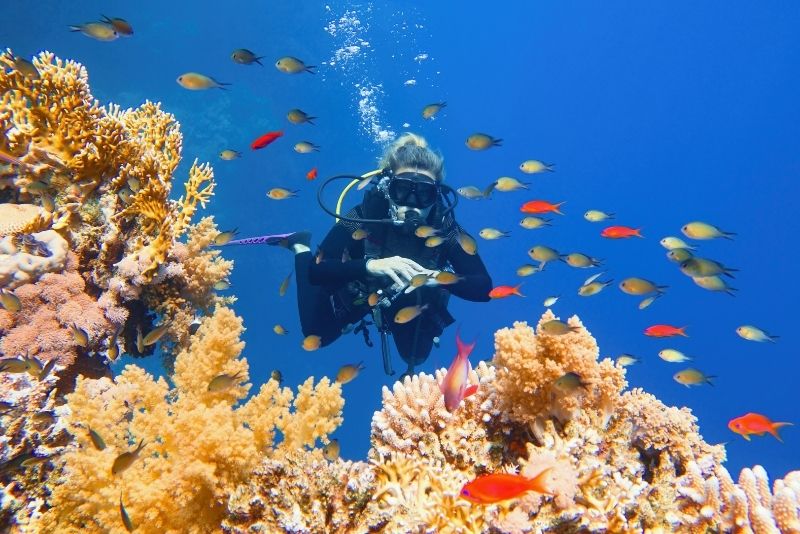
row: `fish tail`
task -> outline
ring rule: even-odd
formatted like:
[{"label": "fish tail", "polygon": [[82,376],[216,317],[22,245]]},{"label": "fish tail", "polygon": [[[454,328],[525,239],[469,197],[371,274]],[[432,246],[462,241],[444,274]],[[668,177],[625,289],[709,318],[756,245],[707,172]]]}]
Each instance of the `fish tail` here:
[{"label": "fish tail", "polygon": [[555,164],[546,164],[545,162],[544,167],[544,169],[549,172],[555,172],[555,168],[554,170]]},{"label": "fish tail", "polygon": [[687,326],[680,327],[678,330],[678,334],[684,337],[689,337],[688,334],[685,333],[685,329],[688,328],[688,324]]},{"label": "fish tail", "polygon": [[312,74],[316,74],[316,72],[312,69],[316,69],[318,67],[314,65],[307,65],[309,66],[305,66],[304,71]]},{"label": "fish tail", "polygon": [[492,142],[492,146],[502,146],[503,139],[493,139]]},{"label": "fish tail", "polygon": [[780,336],[774,335],[766,334],[768,341],[775,343],[779,337]]},{"label": "fish tail", "polygon": [[70,25],[68,26],[71,32],[78,32],[82,31],[82,30],[81,26],[75,25]]},{"label": "fish tail", "polygon": [[264,66],[263,65],[260,60],[264,58],[264,56],[259,56],[254,59],[254,62],[262,66]]},{"label": "fish tail", "polygon": [[785,426],[793,426],[793,423],[787,422],[776,422],[771,424],[771,428],[769,431],[778,441],[783,442],[778,432],[778,428]]},{"label": "fish tail", "polygon": [[463,342],[460,337],[460,325],[456,333],[456,337],[457,351],[458,355],[463,355],[464,358],[468,358],[470,354],[474,348],[476,341],[467,344]]},{"label": "fish tail", "polygon": [[548,467],[540,472],[533,478],[528,478],[526,484],[528,489],[540,493],[549,495],[553,495],[553,492],[547,488],[544,479],[549,473],[552,469],[552,467]]},{"label": "fish tail", "polygon": [[711,386],[714,386],[714,384],[711,379],[716,378],[718,377],[714,375],[708,375],[704,377],[704,382]]},{"label": "fish tail", "polygon": [[546,226],[552,226],[552,219],[541,219],[545,222],[543,224]]},{"label": "fish tail", "polygon": [[644,238],[644,236],[639,232],[641,232],[641,228],[636,228],[633,234],[633,235],[640,238]]},{"label": "fish tail", "polygon": [[514,286],[512,293],[513,294],[514,294],[521,297],[525,297],[525,295],[521,294],[519,290],[523,283],[521,283],[516,286]]},{"label": "fish tail", "polygon": [[311,116],[313,117],[306,117],[306,121],[304,122],[308,122],[308,123],[313,125],[316,124],[312,121],[314,120],[318,118],[319,117],[315,117]]},{"label": "fish tail", "polygon": [[722,237],[729,240],[733,240],[733,236],[734,236],[738,235],[734,232],[729,232],[721,231]]},{"label": "fish tail", "polygon": [[560,207],[567,201],[563,201],[558,203],[555,205],[554,213],[556,213],[560,215],[563,215],[563,212],[560,211]]}]

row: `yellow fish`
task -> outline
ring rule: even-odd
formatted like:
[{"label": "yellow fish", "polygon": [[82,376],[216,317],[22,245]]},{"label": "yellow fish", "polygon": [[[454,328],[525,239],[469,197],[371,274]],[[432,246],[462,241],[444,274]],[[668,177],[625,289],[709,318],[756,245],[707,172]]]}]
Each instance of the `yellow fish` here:
[{"label": "yellow fish", "polygon": [[279,385],[282,384],[283,380],[282,374],[280,370],[273,370],[270,374],[270,378],[271,380],[275,380]]},{"label": "yellow fish", "polygon": [[89,343],[89,337],[87,332],[73,323],[70,329],[73,335],[74,340],[76,344],[82,347],[88,347]]},{"label": "yellow fish", "polygon": [[727,267],[721,263],[713,260],[697,257],[693,257],[686,260],[680,264],[680,269],[683,274],[692,277],[700,277],[713,276],[721,274],[733,278],[732,272],[738,270],[733,268]]},{"label": "yellow fish", "polygon": [[273,328],[274,333],[278,335],[285,335],[289,333],[282,325],[278,324],[276,324]]},{"label": "yellow fish", "polygon": [[475,255],[477,252],[477,244],[473,238],[467,234],[459,231],[457,234],[456,238],[463,251],[470,255]]},{"label": "yellow fish", "polygon": [[552,226],[551,220],[545,219],[539,217],[531,216],[525,216],[520,222],[520,226],[526,229],[537,229],[546,226]]},{"label": "yellow fish", "polygon": [[542,270],[547,262],[558,260],[562,257],[557,250],[543,245],[537,245],[528,250],[528,255],[534,260],[541,262],[539,269]]},{"label": "yellow fish", "polygon": [[51,372],[54,368],[57,362],[57,358],[51,358],[44,366],[40,372],[37,377],[39,381],[43,381]]},{"label": "yellow fish", "polygon": [[218,233],[213,240],[212,244],[216,246],[222,246],[228,243],[236,236],[238,232],[238,228],[235,229]]},{"label": "yellow fish", "polygon": [[241,378],[241,370],[233,375],[225,374],[221,374],[213,378],[209,383],[207,389],[208,392],[222,392],[227,390],[236,385]]},{"label": "yellow fish", "polygon": [[661,359],[668,362],[675,363],[679,363],[691,360],[691,358],[685,355],[681,352],[677,350],[673,349],[664,349],[658,352],[658,354]]},{"label": "yellow fish", "polygon": [[439,233],[439,231],[431,226],[424,225],[418,227],[415,231],[415,236],[422,238],[427,238],[435,235]]},{"label": "yellow fish", "polygon": [[440,236],[429,236],[425,241],[425,246],[429,248],[433,248],[438,246],[442,244],[444,242],[444,238]]},{"label": "yellow fish", "polygon": [[658,294],[648,297],[644,299],[639,303],[638,308],[640,310],[644,309],[648,307],[664,293],[658,293]]},{"label": "yellow fish", "polygon": [[321,345],[321,337],[317,335],[310,335],[305,337],[302,343],[302,348],[307,351],[313,351],[318,349]]},{"label": "yellow fish", "polygon": [[139,179],[134,177],[130,177],[127,181],[128,187],[134,192],[138,192],[141,188],[141,183]]},{"label": "yellow fish", "polygon": [[525,183],[518,180],[512,177],[499,177],[495,182],[494,189],[498,191],[505,192],[509,192],[518,190],[523,189],[529,189],[530,183]]},{"label": "yellow fish", "polygon": [[353,240],[359,241],[364,239],[369,236],[369,232],[363,228],[359,228],[352,232],[351,236]]},{"label": "yellow fish", "polygon": [[337,439],[332,439],[329,443],[324,446],[322,450],[323,456],[326,460],[330,461],[334,461],[339,458],[340,452],[340,445]]},{"label": "yellow fish", "polygon": [[309,116],[309,115],[303,111],[299,109],[291,109],[287,114],[287,118],[291,123],[296,124],[308,123],[313,125],[315,123],[311,122],[318,117]]},{"label": "yellow fish", "polygon": [[613,213],[608,213],[598,210],[588,210],[584,215],[585,220],[592,222],[601,222],[609,219],[613,219],[615,214]]},{"label": "yellow fish", "polygon": [[429,275],[424,273],[419,274],[415,275],[410,279],[408,286],[413,288],[417,288],[425,285],[430,277]]},{"label": "yellow fish", "polygon": [[626,367],[634,364],[639,363],[640,359],[634,356],[627,354],[623,354],[616,358],[616,363],[622,367]]},{"label": "yellow fish", "polygon": [[288,289],[293,273],[293,271],[292,270],[282,282],[280,285],[279,290],[279,296],[284,297]]},{"label": "yellow fish", "polygon": [[5,359],[0,359],[0,372],[4,372],[16,374],[28,372],[30,365],[26,360],[15,358],[7,358]]},{"label": "yellow fish", "polygon": [[536,266],[527,264],[520,266],[516,271],[517,276],[529,276],[537,272],[541,269]]},{"label": "yellow fish", "polygon": [[558,300],[560,296],[549,296],[543,301],[543,305],[546,307],[550,307],[555,304]]},{"label": "yellow fish", "polygon": [[293,148],[297,153],[304,154],[310,153],[315,151],[319,152],[320,147],[310,142],[306,141],[302,141],[295,144]]},{"label": "yellow fish", "polygon": [[428,308],[428,304],[427,303],[423,305],[414,305],[405,307],[401,309],[395,314],[394,318],[394,322],[401,324],[405,324],[418,317],[422,312]]},{"label": "yellow fish", "polygon": [[242,156],[241,152],[229,149],[224,149],[219,154],[220,159],[227,161],[233,160],[241,157]]},{"label": "yellow fish", "polygon": [[225,89],[225,86],[232,85],[228,83],[219,82],[210,77],[194,72],[188,72],[179,76],[176,80],[179,85],[188,90],[204,90],[214,88]]},{"label": "yellow fish", "polygon": [[267,197],[268,197],[274,200],[281,200],[291,198],[297,196],[298,190],[290,190],[283,188],[278,187],[270,189],[267,193]]},{"label": "yellow fish", "polygon": [[554,165],[550,164],[547,164],[537,160],[527,160],[520,164],[520,170],[527,174],[532,174],[546,172],[554,172]]},{"label": "yellow fish", "polygon": [[108,345],[107,353],[107,357],[111,362],[116,361],[120,353],[119,346],[117,342],[117,335],[113,335],[109,338]]},{"label": "yellow fish", "polygon": [[106,447],[105,441],[102,438],[96,431],[89,427],[88,432],[89,437],[92,443],[97,450],[104,450]]},{"label": "yellow fish", "polygon": [[767,341],[771,342],[775,342],[779,336],[771,335],[759,328],[752,325],[745,325],[737,327],[736,332],[739,336],[746,340],[759,342],[763,342]]},{"label": "yellow fish", "polygon": [[119,35],[128,37],[133,35],[134,33],[133,29],[131,24],[125,20],[121,18],[110,18],[104,15],[102,16],[103,22],[112,25]]},{"label": "yellow fish", "polygon": [[491,227],[487,227],[480,230],[478,235],[482,238],[486,240],[493,240],[501,238],[510,236],[510,232],[506,231],[502,231]]},{"label": "yellow fish", "polygon": [[40,78],[40,74],[38,70],[33,63],[24,58],[18,56],[14,56],[13,61],[13,68],[22,75],[26,78],[34,80]]},{"label": "yellow fish", "polygon": [[485,198],[484,192],[474,186],[462,186],[456,190],[458,194],[467,199],[474,200]]},{"label": "yellow fish", "polygon": [[619,285],[620,290],[629,295],[644,295],[655,292],[659,294],[663,293],[669,286],[661,285],[656,285],[655,283],[645,279],[634,277],[630,277],[623,280]]},{"label": "yellow fish", "polygon": [[678,263],[682,263],[687,260],[692,258],[693,254],[687,249],[681,248],[676,248],[667,251],[667,258],[672,261]]},{"label": "yellow fish", "polygon": [[148,346],[154,344],[162,338],[167,331],[169,327],[169,323],[165,323],[155,328],[146,335],[144,337],[142,341],[143,346]]},{"label": "yellow fish", "polygon": [[698,221],[694,221],[686,224],[681,229],[682,233],[687,237],[698,240],[704,240],[718,238],[723,238],[732,240],[736,233],[724,231],[710,224]]},{"label": "yellow fish", "polygon": [[464,278],[453,273],[448,271],[440,271],[435,277],[436,282],[441,285],[449,285],[454,284],[462,280]]},{"label": "yellow fish", "polygon": [[220,280],[213,284],[213,289],[217,291],[224,291],[230,288],[231,286],[230,282],[227,280]]},{"label": "yellow fish", "polygon": [[711,291],[722,291],[732,296],[735,296],[734,292],[738,289],[728,286],[724,280],[718,276],[707,276],[705,277],[691,277],[695,284],[704,289]]},{"label": "yellow fish", "polygon": [[95,39],[95,40],[108,42],[116,39],[120,36],[113,26],[104,22],[91,22],[83,24],[68,26],[72,32],[79,32],[88,37]]},{"label": "yellow fish", "polygon": [[231,57],[232,61],[238,64],[249,65],[255,63],[264,66],[260,61],[264,56],[258,56],[253,52],[247,49],[241,49],[236,49],[232,52]]},{"label": "yellow fish", "polygon": [[126,510],[123,503],[122,494],[120,494],[119,507],[121,519],[125,528],[128,532],[132,532],[136,529]]},{"label": "yellow fish", "polygon": [[137,448],[133,451],[129,451],[121,454],[114,460],[111,471],[112,475],[116,475],[129,468],[138,457],[140,452],[145,445],[144,439],[142,439]]},{"label": "yellow fish", "polygon": [[53,213],[56,208],[55,203],[53,197],[46,193],[42,193],[40,196],[42,206],[47,212]]},{"label": "yellow fish", "polygon": [[553,319],[541,324],[540,328],[542,332],[548,335],[563,335],[572,332],[576,332],[580,330],[580,326],[571,326],[564,322],[556,319]]},{"label": "yellow fish", "polygon": [[691,251],[697,248],[689,245],[683,240],[680,238],[672,236],[663,237],[659,242],[662,246],[668,250],[681,249],[685,249]]},{"label": "yellow fish", "polygon": [[568,372],[553,382],[553,387],[559,391],[568,394],[573,392],[580,388],[586,389],[591,384],[583,380],[579,374],[572,372]]},{"label": "yellow fish", "polygon": [[347,364],[342,366],[339,370],[337,374],[336,381],[341,384],[345,384],[350,382],[356,378],[361,370],[365,368],[362,360],[356,364]]},{"label": "yellow fish", "polygon": [[9,291],[4,289],[0,290],[0,305],[6,310],[12,313],[20,311],[21,307],[21,302],[17,296]]},{"label": "yellow fish", "polygon": [[439,102],[430,104],[424,107],[422,111],[422,117],[427,120],[433,119],[438,112],[443,108],[446,107],[446,102]]},{"label": "yellow fish", "polygon": [[589,268],[599,266],[601,265],[603,260],[591,257],[582,253],[576,252],[568,254],[565,258],[566,263],[572,267],[581,268]]},{"label": "yellow fish", "polygon": [[289,56],[285,56],[276,61],[275,65],[278,70],[284,73],[291,74],[295,74],[304,72],[308,72],[315,75],[314,69],[317,67],[312,65],[307,66],[302,60]]},{"label": "yellow fish", "polygon": [[467,138],[465,143],[468,148],[472,150],[485,150],[494,147],[502,146],[502,139],[495,138],[487,134],[480,133],[476,133],[471,135]]},{"label": "yellow fish", "polygon": [[145,348],[143,341],[143,338],[140,324],[137,324],[137,328],[136,347],[139,354],[144,354]]},{"label": "yellow fish", "polygon": [[712,375],[706,375],[701,371],[691,368],[687,368],[687,369],[680,371],[673,376],[674,380],[687,387],[694,385],[701,385],[705,383],[713,385],[711,379],[716,377]]}]

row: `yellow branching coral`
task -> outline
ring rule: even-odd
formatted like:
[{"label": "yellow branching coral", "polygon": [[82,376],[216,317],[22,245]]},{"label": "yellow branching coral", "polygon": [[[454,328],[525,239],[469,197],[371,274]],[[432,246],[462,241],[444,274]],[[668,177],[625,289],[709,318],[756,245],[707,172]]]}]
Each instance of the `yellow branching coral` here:
[{"label": "yellow branching coral", "polygon": [[0,236],[39,232],[50,227],[52,216],[45,210],[37,206],[28,204],[16,204],[4,203],[0,205]]},{"label": "yellow branching coral", "polygon": [[[339,385],[330,386],[325,380],[314,388],[309,381],[302,387],[295,402],[297,413],[290,413],[291,392],[272,380],[262,386],[260,393],[236,409],[249,390],[246,361],[238,359],[244,344],[239,340],[242,330],[241,320],[226,308],[218,308],[212,316],[205,319],[188,347],[176,358],[175,387],[171,389],[163,379],[156,380],[136,366],[128,366],[115,381],[79,379],[74,393],[68,396],[66,426],[75,437],[75,445],[61,456],[61,476],[52,482],[48,509],[35,526],[43,531],[76,532],[108,532],[122,529],[118,503],[121,495],[138,532],[167,533],[204,532],[216,531],[226,513],[227,500],[233,490],[246,481],[263,458],[274,450],[275,427],[287,433],[281,450],[314,442],[316,438],[325,439],[341,420],[342,397]],[[144,441],[141,453],[129,468],[114,475],[111,469],[116,457]],[[90,428],[104,438],[107,448],[99,451],[89,436]],[[224,373],[233,379],[224,386],[208,389],[212,381]]]}]

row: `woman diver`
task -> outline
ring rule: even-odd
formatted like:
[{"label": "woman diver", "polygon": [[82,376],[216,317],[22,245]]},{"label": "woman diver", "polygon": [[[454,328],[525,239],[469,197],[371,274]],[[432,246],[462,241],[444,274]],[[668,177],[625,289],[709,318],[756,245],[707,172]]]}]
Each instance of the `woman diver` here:
[{"label": "woman diver", "polygon": [[[408,366],[405,374],[413,374],[414,366],[426,361],[436,337],[454,320],[446,309],[450,293],[470,301],[488,301],[492,281],[480,257],[472,250],[468,254],[459,243],[465,234],[453,217],[453,204],[446,205],[444,191],[452,189],[443,185],[443,158],[429,149],[423,137],[405,133],[386,150],[380,163],[381,172],[371,180],[378,183],[365,192],[364,201],[339,219],[319,246],[316,254],[311,254],[309,232],[296,232],[278,243],[294,251],[299,313],[303,334],[320,336],[322,346],[328,345],[361,321],[359,329],[366,330],[364,316],[372,310],[381,334],[391,333],[399,353]],[[414,305],[410,320],[405,321],[396,312]],[[384,348],[384,368],[391,375],[387,344]],[[433,242],[425,240],[429,236],[440,238]]]}]

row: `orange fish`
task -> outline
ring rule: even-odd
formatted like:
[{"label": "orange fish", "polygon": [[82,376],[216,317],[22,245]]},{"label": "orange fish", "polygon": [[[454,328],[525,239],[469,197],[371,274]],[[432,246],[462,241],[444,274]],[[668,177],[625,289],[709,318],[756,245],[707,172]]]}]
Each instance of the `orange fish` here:
[{"label": "orange fish", "polygon": [[645,335],[653,337],[668,337],[680,335],[685,337],[689,337],[685,332],[686,326],[680,328],[668,325],[658,324],[646,328],[644,331]]},{"label": "orange fish", "polygon": [[728,424],[728,428],[732,431],[743,436],[746,440],[750,440],[749,434],[755,434],[762,436],[767,432],[773,435],[779,441],[783,442],[776,430],[783,426],[792,425],[792,423],[784,422],[773,422],[765,416],[757,413],[748,413],[742,416],[732,419]]},{"label": "orange fish", "polygon": [[272,131],[274,132],[269,132],[259,137],[251,143],[251,148],[254,150],[260,149],[265,147],[283,135],[283,131]]},{"label": "orange fish", "polygon": [[318,172],[317,168],[315,167],[308,172],[306,176],[307,180],[313,180],[317,178]]},{"label": "orange fish", "polygon": [[637,237],[644,238],[640,233],[641,228],[634,228],[623,226],[611,226],[602,230],[601,235],[603,237],[614,239]]},{"label": "orange fish", "polygon": [[533,491],[549,495],[554,494],[546,487],[544,478],[551,468],[547,468],[541,472],[534,478],[528,478],[521,475],[510,473],[498,473],[483,475],[468,483],[463,486],[460,493],[460,497],[477,504],[491,504],[510,499],[516,498],[528,491]]},{"label": "orange fish", "polygon": [[464,344],[457,331],[456,335],[457,353],[446,374],[440,385],[440,390],[444,397],[444,403],[447,410],[452,413],[459,407],[463,399],[475,393],[478,389],[478,384],[468,386],[469,376],[471,365],[468,358],[476,343]]},{"label": "orange fish", "polygon": [[551,212],[562,215],[564,214],[559,209],[565,202],[563,201],[556,204],[553,204],[547,201],[541,200],[534,200],[524,203],[519,210],[524,213],[535,214],[541,214]]},{"label": "orange fish", "polygon": [[505,285],[496,287],[491,290],[488,295],[491,298],[496,299],[508,297],[512,295],[516,295],[521,297],[525,297],[518,291],[522,284],[518,284],[517,286],[509,286]]}]

